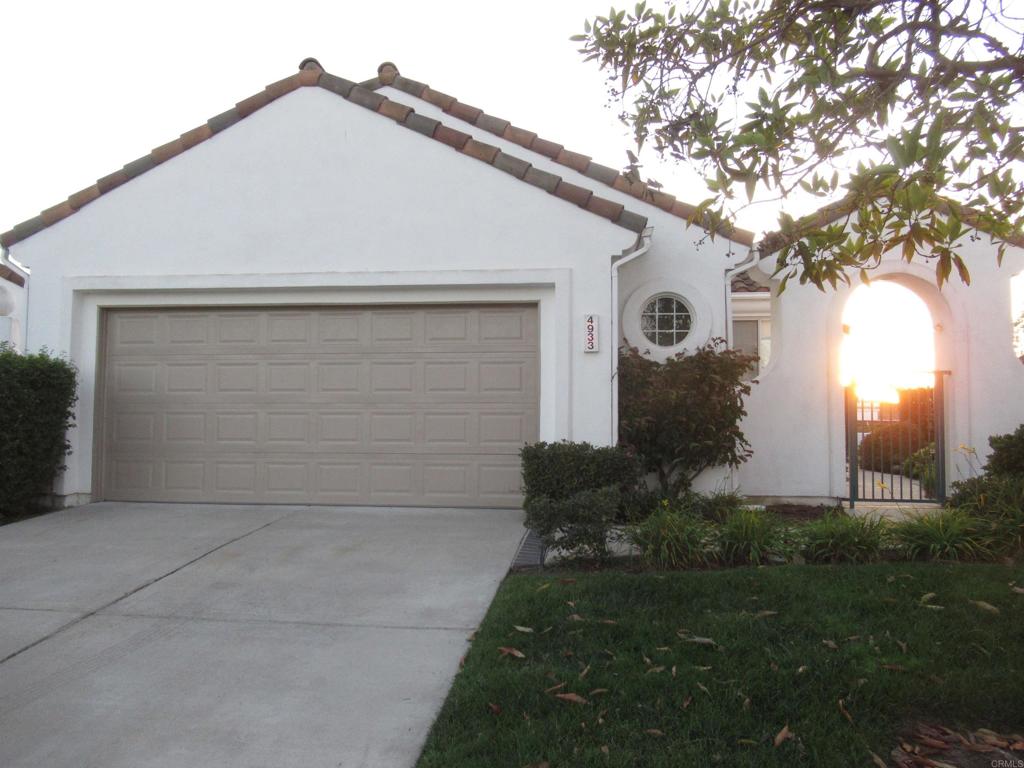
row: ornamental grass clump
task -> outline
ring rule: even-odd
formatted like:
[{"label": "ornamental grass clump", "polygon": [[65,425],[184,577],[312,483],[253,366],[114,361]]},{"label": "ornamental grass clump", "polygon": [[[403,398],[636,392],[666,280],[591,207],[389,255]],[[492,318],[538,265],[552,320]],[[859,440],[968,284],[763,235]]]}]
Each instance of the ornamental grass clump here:
[{"label": "ornamental grass clump", "polygon": [[984,522],[957,509],[944,509],[918,515],[893,524],[892,533],[895,545],[909,560],[941,560],[964,561],[989,559],[993,554]]},{"label": "ornamental grass clump", "polygon": [[804,540],[802,553],[806,561],[812,563],[862,563],[876,560],[880,555],[885,538],[887,527],[883,520],[854,516],[838,509],[826,513],[821,519],[808,523],[802,530]]},{"label": "ornamental grass clump", "polygon": [[649,567],[661,569],[683,569],[708,567],[717,561],[717,553],[714,546],[714,530],[712,524],[689,511],[675,508],[667,501],[663,501],[652,515],[642,522],[629,528],[626,533],[626,540],[638,549],[641,560]]},{"label": "ornamental grass clump", "polygon": [[749,564],[760,565],[770,561],[779,559],[779,552],[783,545],[781,527],[776,517],[762,510],[754,508],[743,508],[729,514],[719,527],[718,534],[720,552],[723,562],[735,565]]}]

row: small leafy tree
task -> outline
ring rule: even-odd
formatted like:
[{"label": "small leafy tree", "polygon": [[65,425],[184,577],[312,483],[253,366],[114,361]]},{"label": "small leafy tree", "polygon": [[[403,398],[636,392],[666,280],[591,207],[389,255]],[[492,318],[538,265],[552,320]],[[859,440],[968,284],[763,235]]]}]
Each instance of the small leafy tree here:
[{"label": "small leafy tree", "polygon": [[656,472],[662,493],[668,498],[676,499],[689,489],[698,475],[708,468],[725,465],[736,467],[751,455],[750,447],[738,425],[746,414],[744,399],[752,389],[744,378],[757,358],[728,348],[724,340],[716,339],[688,354],[683,353],[660,364],[631,347],[620,349],[620,404],[619,439],[637,452],[647,471]]},{"label": "small leafy tree", "polygon": [[622,117],[632,125],[638,145],[651,140],[660,153],[701,167],[711,194],[694,215],[715,227],[735,216],[737,198],[752,201],[757,191],[781,200],[801,191],[832,202],[819,214],[797,219],[781,215],[779,232],[764,243],[764,252],[777,252],[776,271],[784,283],[793,276],[821,287],[848,281],[850,272],[875,266],[888,249],[900,249],[904,259],[923,258],[933,262],[940,285],[954,270],[969,283],[968,268],[961,255],[964,238],[977,228],[993,236],[1000,259],[1008,242],[1022,242],[1024,128],[1019,117],[1024,106],[1024,15],[1012,0],[684,0],[659,12],[640,1],[632,14],[616,9],[587,23],[580,51],[608,72],[611,95],[632,100]]}]

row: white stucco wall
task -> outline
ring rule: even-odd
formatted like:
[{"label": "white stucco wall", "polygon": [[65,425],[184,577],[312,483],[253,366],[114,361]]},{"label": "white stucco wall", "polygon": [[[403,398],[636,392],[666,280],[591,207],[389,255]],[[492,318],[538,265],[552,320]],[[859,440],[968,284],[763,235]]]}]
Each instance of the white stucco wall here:
[{"label": "white stucco wall", "polygon": [[[752,496],[846,497],[848,491],[844,477],[845,437],[842,391],[838,379],[842,310],[854,286],[822,292],[812,286],[788,285],[782,296],[773,298],[771,363],[761,374],[748,403],[749,415],[742,426],[754,449],[754,457],[737,472],[741,491]],[[982,463],[988,451],[987,437],[1008,432],[1024,421],[1024,365],[1013,355],[1010,278],[1024,268],[1024,249],[1009,248],[1001,267],[996,264],[996,248],[984,237],[963,243],[965,259],[971,272],[971,286],[964,285],[954,276],[939,292],[931,265],[915,262],[907,265],[892,253],[872,277],[897,280],[920,295],[929,306],[936,329],[936,367],[952,371],[946,380],[947,480],[951,482],[969,473],[964,456],[955,449],[962,445],[976,448]]]},{"label": "white stucco wall", "polygon": [[605,336],[599,354],[582,353],[582,315],[595,312],[606,335],[610,326],[610,259],[636,243],[635,234],[318,88],[303,88],[273,103],[220,134],[105,195],[76,214],[11,248],[13,255],[32,269],[27,346],[68,353],[81,370],[80,399],[68,467],[58,492],[68,495],[90,493],[98,324],[101,309],[112,306],[517,301],[538,302],[541,316],[541,437],[607,443],[612,439],[610,385],[614,345]]}]

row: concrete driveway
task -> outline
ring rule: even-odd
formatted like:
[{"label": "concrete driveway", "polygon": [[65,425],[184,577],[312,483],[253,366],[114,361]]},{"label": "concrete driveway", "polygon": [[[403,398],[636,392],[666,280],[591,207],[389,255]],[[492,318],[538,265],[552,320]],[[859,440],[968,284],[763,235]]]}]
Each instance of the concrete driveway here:
[{"label": "concrete driveway", "polygon": [[0,527],[0,766],[39,768],[141,768],[202,766],[376,768],[413,765],[475,627],[479,624],[523,534],[521,512],[507,510],[400,509],[100,503]]}]

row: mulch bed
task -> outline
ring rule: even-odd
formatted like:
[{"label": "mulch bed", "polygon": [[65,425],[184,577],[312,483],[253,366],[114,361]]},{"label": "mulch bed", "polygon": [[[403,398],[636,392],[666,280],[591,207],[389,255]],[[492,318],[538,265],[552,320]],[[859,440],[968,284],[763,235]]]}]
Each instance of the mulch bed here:
[{"label": "mulch bed", "polygon": [[[898,768],[989,768],[995,766],[1024,766],[1024,737],[1019,734],[1002,734],[986,729],[963,733],[941,726],[919,724],[903,739],[900,746],[892,750],[890,758]],[[885,762],[878,758],[875,764],[884,766]]]}]

